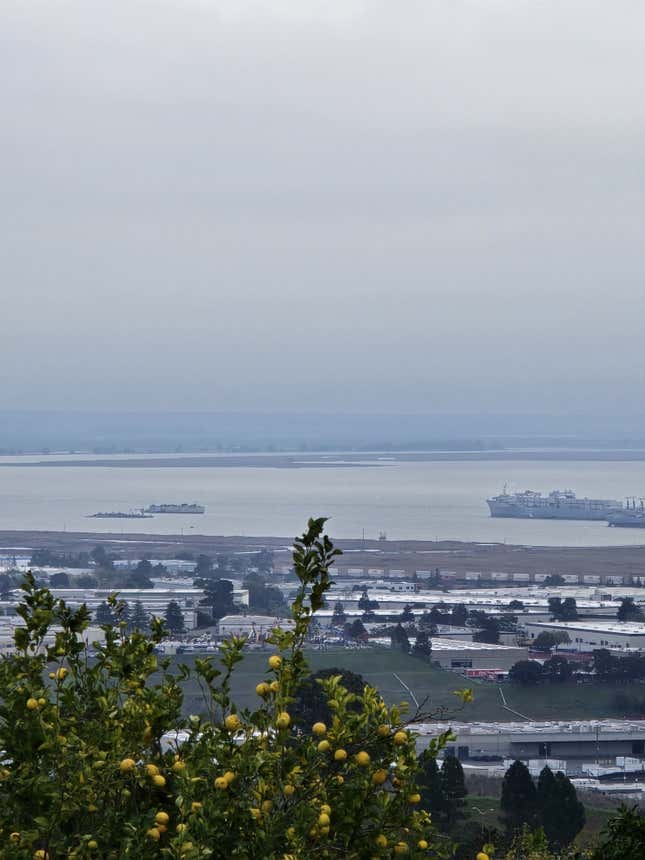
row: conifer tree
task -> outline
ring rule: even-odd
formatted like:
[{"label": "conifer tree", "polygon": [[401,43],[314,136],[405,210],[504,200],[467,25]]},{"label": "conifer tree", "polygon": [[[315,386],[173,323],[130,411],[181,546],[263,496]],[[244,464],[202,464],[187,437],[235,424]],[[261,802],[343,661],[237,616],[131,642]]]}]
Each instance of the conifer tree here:
[{"label": "conifer tree", "polygon": [[130,620],[130,626],[132,630],[136,629],[142,632],[145,632],[149,630],[150,623],[149,615],[145,610],[141,601],[137,600],[134,605]]},{"label": "conifer tree", "polygon": [[431,814],[434,822],[444,824],[448,814],[448,804],[443,781],[436,759],[425,750],[420,757],[420,771],[417,782],[421,796],[421,807]]},{"label": "conifer tree", "polygon": [[540,774],[537,791],[537,800],[539,819],[551,847],[556,850],[563,848],[570,844],[585,824],[585,810],[583,804],[578,800],[575,787],[564,773],[559,772],[555,774],[546,766]]},{"label": "conifer tree", "polygon": [[501,819],[510,835],[525,824],[532,826],[535,822],[537,810],[537,791],[527,767],[521,762],[516,760],[507,770],[503,780],[500,805],[502,810]]},{"label": "conifer tree", "polygon": [[449,830],[453,828],[458,819],[462,818],[465,804],[464,799],[468,793],[465,783],[463,767],[455,755],[446,755],[441,768],[441,780],[447,804],[446,826]]},{"label": "conifer tree", "polygon": [[183,614],[179,605],[175,600],[169,602],[165,614],[165,621],[169,631],[175,634],[180,634],[185,632],[185,626]]}]

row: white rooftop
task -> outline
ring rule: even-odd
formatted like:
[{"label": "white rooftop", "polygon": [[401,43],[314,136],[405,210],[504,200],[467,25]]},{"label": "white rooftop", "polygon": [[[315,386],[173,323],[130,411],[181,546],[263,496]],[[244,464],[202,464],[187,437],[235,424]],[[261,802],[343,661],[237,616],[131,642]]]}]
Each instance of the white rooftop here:
[{"label": "white rooftop", "polygon": [[610,621],[538,621],[526,621],[526,626],[537,627],[552,628],[593,632],[601,632],[620,634],[632,636],[645,636],[645,623]]}]

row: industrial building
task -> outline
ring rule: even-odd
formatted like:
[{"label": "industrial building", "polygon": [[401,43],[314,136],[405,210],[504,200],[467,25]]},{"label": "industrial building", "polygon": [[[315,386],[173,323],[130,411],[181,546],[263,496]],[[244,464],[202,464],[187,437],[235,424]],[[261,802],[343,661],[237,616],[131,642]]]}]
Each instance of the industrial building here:
[{"label": "industrial building", "polygon": [[566,650],[589,651],[602,648],[613,650],[636,650],[645,651],[645,624],[641,623],[610,621],[538,621],[526,619],[523,624],[528,639],[533,640],[542,632],[559,633],[566,632],[570,639],[570,643],[566,643]]},{"label": "industrial building", "polygon": [[528,653],[526,648],[487,643],[443,639],[438,637],[432,637],[432,661],[439,664],[441,668],[459,671],[472,670],[485,670],[492,672],[506,673],[517,661],[528,659]]},{"label": "industrial building", "polygon": [[625,721],[597,720],[597,721],[478,723],[427,724],[416,728],[420,736],[417,742],[418,749],[423,749],[438,732],[451,728],[457,736],[457,742],[448,749],[448,753],[455,754],[461,759],[476,758],[507,758],[524,760],[553,758],[562,759],[584,759],[596,761],[610,761],[617,756],[634,756],[643,757],[645,753],[645,721]]}]

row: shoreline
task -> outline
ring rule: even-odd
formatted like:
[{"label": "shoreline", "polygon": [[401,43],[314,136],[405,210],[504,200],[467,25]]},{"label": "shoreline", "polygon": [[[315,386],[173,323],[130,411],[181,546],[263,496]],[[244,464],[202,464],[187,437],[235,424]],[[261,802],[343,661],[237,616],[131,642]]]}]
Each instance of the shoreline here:
[{"label": "shoreline", "polygon": [[[484,574],[505,573],[532,575],[546,573],[599,576],[617,575],[643,577],[645,568],[645,535],[643,545],[558,547],[448,541],[403,540],[334,539],[334,544],[345,553],[336,560],[335,569],[345,573],[360,569],[368,570],[378,568],[403,571],[407,578],[417,570],[439,570],[463,575],[476,571]],[[292,537],[282,536],[262,536],[134,533],[120,532],[85,532],[22,530],[0,530],[0,554],[22,553],[41,548],[70,553],[88,551],[100,544],[124,558],[138,559],[143,556],[155,558],[173,558],[180,552],[211,555],[251,552],[265,549],[273,552],[277,567],[289,565]],[[516,581],[512,585],[519,586],[529,583]]]}]

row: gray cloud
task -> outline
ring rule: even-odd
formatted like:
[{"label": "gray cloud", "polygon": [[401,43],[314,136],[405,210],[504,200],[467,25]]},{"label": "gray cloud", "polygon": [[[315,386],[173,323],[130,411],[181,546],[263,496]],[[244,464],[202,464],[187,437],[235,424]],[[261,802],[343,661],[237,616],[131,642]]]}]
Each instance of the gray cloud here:
[{"label": "gray cloud", "polygon": [[[0,38],[3,117],[0,280],[3,297],[0,384],[6,406],[137,408],[310,408],[411,411],[625,409],[642,399],[645,376],[642,357],[645,103],[643,99],[645,11],[641,3],[570,0],[426,0],[422,2],[253,2],[249,0],[45,2],[5,0]],[[324,377],[324,402],[305,388],[316,377]]]}]

